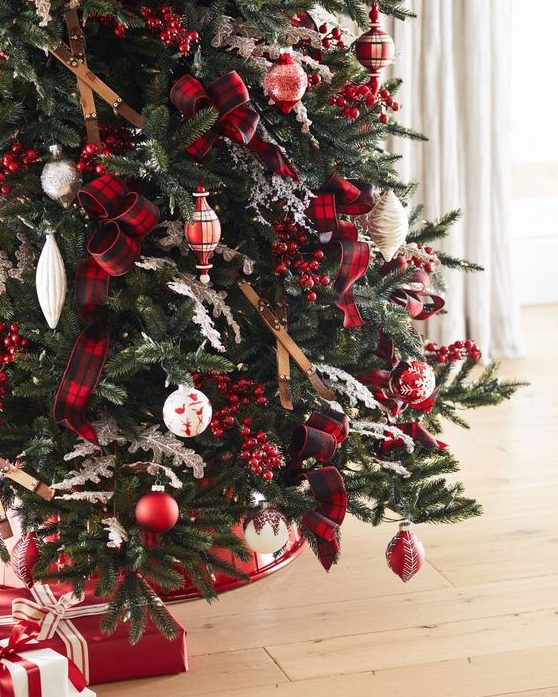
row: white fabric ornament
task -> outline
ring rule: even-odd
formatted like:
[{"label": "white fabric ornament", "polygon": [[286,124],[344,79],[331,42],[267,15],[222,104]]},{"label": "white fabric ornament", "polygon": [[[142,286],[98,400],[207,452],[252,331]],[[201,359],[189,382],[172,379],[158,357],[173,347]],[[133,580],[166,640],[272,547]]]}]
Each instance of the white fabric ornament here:
[{"label": "white fabric ornament", "polygon": [[390,261],[404,242],[409,231],[408,217],[403,205],[391,189],[381,195],[368,217],[368,227],[371,238],[382,254],[386,262]]},{"label": "white fabric ornament", "polygon": [[206,395],[200,391],[186,386],[179,386],[178,390],[168,396],[163,407],[163,419],[169,431],[178,436],[185,437],[193,437],[198,435],[206,429],[211,421],[212,415],[212,406]]},{"label": "white fabric ornament", "polygon": [[51,160],[45,164],[41,174],[41,184],[44,192],[52,199],[58,202],[65,208],[69,207],[75,199],[83,181],[81,173],[78,171],[74,162],[65,156],[63,149],[58,145],[54,145],[49,148],[51,153]]},{"label": "white fabric ornament", "polygon": [[288,543],[289,535],[288,522],[284,515],[272,506],[263,504],[261,510],[251,519],[246,524],[244,530],[244,536],[247,546],[255,552],[262,554],[272,554],[281,550]]},{"label": "white fabric ornament", "polygon": [[37,264],[36,275],[36,290],[41,309],[50,328],[54,329],[57,325],[65,302],[67,286],[66,274],[62,257],[56,242],[53,231],[49,231],[43,248]]}]

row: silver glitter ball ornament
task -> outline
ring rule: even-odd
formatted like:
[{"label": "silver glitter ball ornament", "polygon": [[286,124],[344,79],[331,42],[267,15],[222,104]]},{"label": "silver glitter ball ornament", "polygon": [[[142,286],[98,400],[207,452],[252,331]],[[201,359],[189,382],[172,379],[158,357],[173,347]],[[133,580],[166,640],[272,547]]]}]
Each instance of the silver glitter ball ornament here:
[{"label": "silver glitter ball ornament", "polygon": [[66,156],[61,146],[57,145],[53,145],[49,149],[51,153],[51,160],[45,164],[41,174],[41,184],[44,192],[51,198],[59,203],[66,208],[71,205],[82,185],[82,175],[77,169],[75,163]]}]

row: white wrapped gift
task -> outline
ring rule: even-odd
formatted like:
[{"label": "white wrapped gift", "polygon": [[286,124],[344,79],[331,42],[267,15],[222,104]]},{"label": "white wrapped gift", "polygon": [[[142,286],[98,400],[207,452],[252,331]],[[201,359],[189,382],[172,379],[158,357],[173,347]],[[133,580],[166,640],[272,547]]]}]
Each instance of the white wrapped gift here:
[{"label": "white wrapped gift", "polygon": [[41,644],[33,639],[33,633],[27,633],[19,624],[14,629],[10,638],[0,640],[0,697],[95,697],[95,693],[84,686],[85,682],[75,665],[70,665],[68,658],[48,648],[41,648]]}]

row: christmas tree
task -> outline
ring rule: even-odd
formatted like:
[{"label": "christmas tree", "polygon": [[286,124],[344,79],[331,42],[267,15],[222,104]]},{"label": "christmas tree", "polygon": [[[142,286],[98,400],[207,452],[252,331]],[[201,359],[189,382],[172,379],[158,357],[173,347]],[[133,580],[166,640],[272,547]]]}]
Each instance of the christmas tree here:
[{"label": "christmas tree", "polygon": [[[15,561],[25,580],[69,580],[79,593],[88,579],[112,599],[106,630],[129,614],[133,640],[141,634],[148,613],[168,635],[174,628],[152,591],[179,588],[186,574],[208,598],[213,598],[212,571],[239,572],[214,551],[224,547],[243,560],[251,550],[277,553],[285,543],[289,524],[299,525],[326,569],[337,560],[345,511],[373,525],[396,518],[404,525],[388,549],[388,562],[405,581],[420,566],[420,542],[407,528],[410,523],[450,523],[480,514],[480,506],[446,475],[458,471],[458,461],[438,438],[443,418],[465,426],[462,411],[509,399],[517,385],[497,378],[495,365],[479,369],[480,349],[468,338],[445,347],[426,342],[413,323],[443,311],[443,267],[476,272],[478,266],[435,251],[459,213],[455,210],[430,223],[409,203],[416,186],[397,177],[397,156],[383,147],[387,136],[423,138],[398,122],[397,80],[383,81],[382,70],[393,60],[394,45],[381,28],[380,12],[404,21],[412,15],[400,0],[384,0],[368,8],[356,0],[251,0],[175,0],[140,4],[126,0],[0,0],[0,135],[2,148],[0,222],[1,429],[3,537],[9,534],[6,510],[21,518],[26,554]],[[363,29],[357,41],[334,20],[343,13]],[[401,543],[410,541],[417,556],[413,569],[404,568]],[[232,531],[244,520],[245,540]]]}]

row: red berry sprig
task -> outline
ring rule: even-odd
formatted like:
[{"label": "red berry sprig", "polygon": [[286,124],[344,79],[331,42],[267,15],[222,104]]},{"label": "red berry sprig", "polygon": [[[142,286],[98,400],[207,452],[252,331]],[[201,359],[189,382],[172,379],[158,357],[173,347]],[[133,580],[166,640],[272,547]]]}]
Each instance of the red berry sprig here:
[{"label": "red berry sprig", "polygon": [[242,378],[233,381],[228,375],[221,373],[205,376],[195,372],[193,376],[195,388],[200,389],[210,380],[214,380],[216,389],[226,400],[227,404],[214,410],[210,428],[215,438],[220,439],[224,437],[226,431],[236,429],[239,433],[241,440],[240,459],[248,464],[254,475],[262,476],[265,480],[270,480],[274,477],[272,471],[284,465],[284,460],[275,443],[271,441],[266,433],[262,431],[252,431],[253,419],[241,412],[254,405],[262,407],[267,404],[263,386],[250,379]]},{"label": "red berry sprig", "polygon": [[341,110],[343,117],[349,120],[357,119],[360,116],[361,110],[364,106],[372,108],[377,112],[382,123],[387,123],[388,119],[387,111],[390,109],[395,112],[399,110],[400,106],[392,97],[390,93],[387,89],[382,89],[377,96],[375,95],[370,85],[365,83],[361,84],[349,83],[343,87],[337,95],[333,95],[328,98],[328,103],[332,106],[336,106]]},{"label": "red berry sprig", "polygon": [[432,273],[441,263],[435,251],[430,246],[426,246],[421,243],[412,243],[406,245],[396,256],[404,256],[409,266],[413,266],[422,269],[428,273]]},{"label": "red berry sprig", "polygon": [[430,342],[425,345],[426,356],[429,361],[444,364],[456,362],[464,360],[471,360],[475,362],[479,361],[481,357],[481,352],[474,340],[469,339],[464,341],[456,341],[449,345],[438,346],[435,342]]},{"label": "red berry sprig", "polygon": [[6,183],[6,177],[37,161],[39,157],[37,152],[34,148],[23,146],[20,142],[16,142],[11,145],[9,149],[3,153],[0,165],[0,194],[7,196],[11,191],[11,186]]},{"label": "red berry sprig", "polygon": [[168,46],[176,46],[180,54],[185,55],[191,50],[191,45],[199,40],[199,34],[195,31],[185,29],[181,23],[182,16],[174,12],[171,6],[167,5],[163,5],[158,12],[152,8],[147,6],[141,6],[139,12],[149,28],[158,30],[160,39]]},{"label": "red berry sprig", "polygon": [[[8,379],[8,375],[6,369],[12,362],[15,354],[25,349],[28,345],[28,339],[20,335],[20,329],[18,323],[13,323],[8,326],[5,322],[0,322],[0,413],[5,409],[5,403],[3,398],[6,393],[6,383]],[[2,423],[0,418],[0,424]]]},{"label": "red berry sprig", "polygon": [[306,253],[301,250],[301,246],[309,243],[309,237],[304,229],[292,221],[277,222],[273,227],[277,237],[271,248],[275,264],[276,274],[283,275],[290,271],[298,276],[298,284],[305,291],[307,300],[312,303],[318,298],[313,288],[318,285],[329,286],[331,282],[329,276],[318,273],[324,253],[320,248]]},{"label": "red berry sprig", "polygon": [[124,127],[112,127],[100,126],[101,140],[101,146],[98,146],[94,143],[86,143],[82,150],[79,161],[76,166],[78,171],[88,174],[96,174],[101,175],[105,173],[105,168],[99,160],[99,156],[107,156],[126,149],[133,149],[134,145],[130,131]]}]

